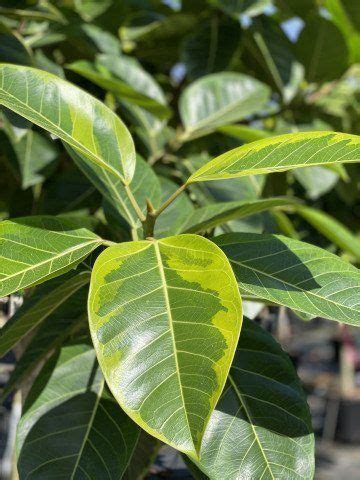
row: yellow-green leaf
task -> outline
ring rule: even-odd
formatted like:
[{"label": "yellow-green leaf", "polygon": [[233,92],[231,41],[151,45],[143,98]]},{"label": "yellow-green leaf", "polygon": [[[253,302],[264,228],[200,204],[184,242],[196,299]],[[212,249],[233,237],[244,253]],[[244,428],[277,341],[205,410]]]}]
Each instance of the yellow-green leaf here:
[{"label": "yellow-green leaf", "polygon": [[81,89],[62,79],[45,71],[8,64],[0,64],[0,105],[3,105],[59,137],[82,154],[90,161],[113,173],[124,183],[130,183],[135,169],[135,151],[132,137],[124,124],[112,111],[99,101]]},{"label": "yellow-green leaf", "polygon": [[100,365],[113,394],[127,414],[150,434],[195,458],[198,452],[206,425],[223,389],[235,350],[242,322],[241,301],[234,275],[226,257],[216,245],[204,238],[189,234],[170,237],[160,240],[148,240],[120,244],[109,248],[98,257],[93,270],[89,296],[89,313],[90,329]]},{"label": "yellow-green leaf", "polygon": [[285,171],[290,169],[316,165],[357,162],[360,160],[360,136],[354,135],[323,131],[325,132],[304,132],[293,134],[287,134],[264,139],[241,146],[223,154],[206,164],[190,176],[187,182],[189,184],[195,182],[240,177],[249,175]]}]

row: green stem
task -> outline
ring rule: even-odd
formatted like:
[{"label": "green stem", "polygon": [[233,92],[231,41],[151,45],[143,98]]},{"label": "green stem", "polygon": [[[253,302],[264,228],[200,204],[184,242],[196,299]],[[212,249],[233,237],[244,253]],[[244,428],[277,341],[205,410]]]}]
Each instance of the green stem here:
[{"label": "green stem", "polygon": [[103,239],[102,244],[108,247],[110,247],[116,245],[117,243],[112,241]]},{"label": "green stem", "polygon": [[128,185],[125,185],[124,187],[130,202],[132,205],[137,215],[141,222],[144,222],[146,218],[138,204]]},{"label": "green stem", "polygon": [[187,186],[187,184],[183,184],[156,210],[153,214],[155,217],[156,218],[176,199],[185,189]]}]

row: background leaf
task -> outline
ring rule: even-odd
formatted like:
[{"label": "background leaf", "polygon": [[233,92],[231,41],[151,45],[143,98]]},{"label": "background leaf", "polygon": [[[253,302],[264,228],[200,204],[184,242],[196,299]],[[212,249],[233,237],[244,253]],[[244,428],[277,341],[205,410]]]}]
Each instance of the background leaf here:
[{"label": "background leaf", "polygon": [[354,325],[359,325],[360,273],[358,269],[334,255],[322,249],[309,244],[285,237],[274,235],[262,235],[243,233],[233,233],[217,237],[216,242],[226,254],[232,266],[239,283],[241,292],[265,299],[314,316],[318,316]]},{"label": "background leaf", "polygon": [[301,478],[309,480],[313,479],[314,469],[314,439],[312,432],[310,415],[305,396],[290,359],[271,335],[253,322],[245,319],[234,361],[230,373],[228,383],[217,407],[211,418],[204,437],[199,465],[210,478],[222,478],[226,480],[234,480],[240,478],[252,478],[297,480]]},{"label": "background leaf", "polygon": [[307,21],[305,26],[301,33],[296,46],[298,60],[302,62],[305,68],[306,77],[309,82],[322,82],[332,80],[343,74],[348,65],[348,49],[345,41],[340,31],[331,21],[319,16],[314,16],[314,18]]},{"label": "background leaf", "polygon": [[72,224],[58,218],[47,216],[33,216],[4,221],[0,223],[0,254],[2,258],[2,272],[0,276],[0,295],[5,296],[20,289],[35,285],[67,272],[78,265],[87,255],[101,244],[102,240],[98,236],[83,228],[74,228]]},{"label": "background leaf", "polygon": [[181,118],[185,128],[185,138],[192,138],[204,135],[214,131],[217,127],[241,120],[265,107],[270,95],[269,87],[260,82],[241,73],[226,72],[209,75],[198,80],[185,89],[181,96],[179,106]]},{"label": "background leaf", "polygon": [[209,229],[233,219],[240,219],[269,209],[291,205],[297,199],[285,198],[278,197],[280,198],[272,198],[256,200],[235,202],[226,202],[216,203],[202,207],[193,211],[183,229],[184,232],[195,233]]},{"label": "background leaf", "polygon": [[106,389],[101,371],[97,364],[94,350],[85,344],[75,344],[62,348],[59,357],[50,360],[39,375],[30,392],[24,407],[24,412],[19,424],[17,435],[18,469],[20,478],[58,477],[63,478],[101,478],[105,472],[109,479],[119,480],[126,468],[138,438],[139,430],[118,406],[111,395]]}]

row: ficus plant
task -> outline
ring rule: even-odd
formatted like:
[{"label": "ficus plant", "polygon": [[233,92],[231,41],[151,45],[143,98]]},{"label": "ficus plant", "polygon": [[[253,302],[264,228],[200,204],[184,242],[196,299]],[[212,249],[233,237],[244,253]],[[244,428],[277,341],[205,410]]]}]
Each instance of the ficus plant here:
[{"label": "ficus plant", "polygon": [[[0,282],[1,296],[44,283],[2,330],[0,353],[4,353],[68,299],[87,302],[87,316],[93,347],[85,341],[67,344],[44,368],[32,387],[19,428],[20,435],[18,468],[21,478],[50,478],[57,469],[63,478],[121,478],[136,454],[144,432],[182,452],[209,478],[237,478],[238,472],[261,472],[255,478],[280,478],[286,470],[295,478],[311,478],[313,470],[313,442],[307,405],[291,364],[284,353],[265,331],[243,318],[241,295],[257,297],[313,315],[356,325],[359,317],[360,276],[357,269],[326,250],[284,236],[235,232],[218,236],[200,235],[229,219],[295,203],[292,199],[274,198],[251,202],[219,203],[192,211],[185,206],[185,219],[172,235],[157,235],[157,223],[176,202],[186,188],[198,183],[283,171],[304,166],[358,162],[360,142],[356,135],[328,132],[309,132],[276,136],[235,148],[204,164],[163,202],[154,194],[156,177],[136,155],[133,140],[126,126],[110,109],[84,91],[54,75],[33,68],[2,64],[0,68],[0,104],[60,138],[76,164],[85,172],[121,216],[133,221],[132,241],[112,242],[61,216],[34,216],[5,220],[0,224],[2,268]],[[98,257],[87,269],[79,267],[92,251]],[[88,299],[80,294],[89,281]],[[55,326],[57,335],[65,335],[60,324]],[[65,328],[79,330],[78,323]],[[18,375],[25,374],[29,360]],[[47,323],[43,335],[53,326]]]},{"label": "ficus plant", "polygon": [[[60,479],[65,480],[139,480],[145,477],[163,443],[178,450],[195,479],[309,480],[314,477],[314,436],[305,395],[290,358],[277,341],[255,320],[257,308],[290,309],[305,321],[318,317],[354,326],[360,325],[360,252],[358,211],[360,178],[359,103],[358,14],[346,0],[312,2],[198,0],[177,2],[151,0],[28,2],[19,0],[0,7],[0,78],[0,298],[18,294],[24,302],[0,330],[0,357],[15,349],[17,362],[0,396],[2,403],[17,389],[24,399],[16,439],[16,463],[20,480]],[[304,27],[296,39],[288,39],[283,24],[301,18]]]}]

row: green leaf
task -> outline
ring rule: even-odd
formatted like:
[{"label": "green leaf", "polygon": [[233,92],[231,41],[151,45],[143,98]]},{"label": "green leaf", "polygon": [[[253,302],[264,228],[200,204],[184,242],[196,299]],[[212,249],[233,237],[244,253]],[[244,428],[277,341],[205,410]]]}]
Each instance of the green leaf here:
[{"label": "green leaf", "polygon": [[47,130],[60,138],[89,160],[110,172],[124,183],[130,183],[135,169],[135,154],[134,145],[130,134],[125,126],[113,112],[100,102],[79,88],[56,76],[40,70],[3,64],[0,67],[0,103],[15,112]]},{"label": "green leaf", "polygon": [[339,174],[327,168],[319,166],[314,166],[295,170],[294,170],[293,174],[296,179],[304,188],[306,192],[306,196],[312,200],[316,200],[329,191],[335,186],[339,179]]},{"label": "green leaf", "polygon": [[240,139],[243,143],[255,141],[267,138],[273,135],[272,134],[263,130],[256,129],[245,125],[238,125],[227,125],[217,128],[217,131],[236,139]]},{"label": "green leaf", "polygon": [[[65,288],[62,289],[64,296],[61,302],[56,307],[52,301],[59,292],[55,292],[52,296],[50,287],[54,288],[60,283],[58,278],[48,284],[46,290],[42,285],[32,298],[24,301],[26,306],[29,301],[32,307],[30,311],[23,305],[5,325],[2,331],[11,323],[11,328],[6,330],[5,337],[9,337],[9,332],[14,333],[13,341],[22,337],[42,322],[26,349],[17,362],[14,369],[11,373],[10,377],[1,393],[0,403],[16,388],[25,380],[32,377],[34,371],[38,371],[39,366],[44,360],[50,358],[68,337],[86,326],[85,320],[87,320],[86,309],[87,286],[80,287],[73,282],[68,282],[67,288],[73,286],[70,297]],[[49,312],[40,311],[39,304],[43,294],[46,299]],[[6,340],[2,337],[0,343],[0,350]],[[84,271],[82,275],[86,275],[89,282],[90,274]],[[39,301],[36,309],[33,297]],[[41,305],[46,306],[43,300]],[[57,290],[62,290],[60,285]],[[35,314],[39,315],[37,320]]]},{"label": "green leaf", "polygon": [[[184,226],[188,220],[194,209],[193,205],[186,192],[182,192],[157,219],[155,226],[155,237],[160,238],[178,234],[184,231]],[[162,193],[161,203],[165,202],[179,187],[177,184],[166,178],[160,176],[160,180]]]},{"label": "green leaf", "polygon": [[228,384],[208,425],[203,441],[199,466],[211,479],[235,480],[240,478],[297,480],[301,479],[312,480],[314,473],[314,438],[312,432],[310,415],[305,396],[290,359],[271,335],[253,322],[245,319],[234,361],[230,372]]},{"label": "green leaf", "polygon": [[250,175],[285,171],[290,169],[315,165],[356,162],[360,161],[360,141],[358,136],[354,135],[324,131],[326,132],[304,132],[277,136],[241,146],[223,154],[206,164],[190,176],[187,183],[240,177]]},{"label": "green leaf", "polygon": [[256,16],[264,12],[264,10],[272,4],[272,0],[210,0],[210,4],[211,3],[218,7],[226,13],[232,16],[236,19],[238,19],[240,15]]},{"label": "green leaf", "polygon": [[19,423],[17,434],[17,446],[18,468],[20,478],[59,478],[64,479],[107,478],[111,480],[117,480],[121,478],[130,460],[139,435],[139,430],[120,408],[105,387],[101,371],[97,364],[94,350],[85,344],[64,346],[58,358],[51,359],[45,366],[34,383],[24,407],[24,413]]},{"label": "green leaf", "polygon": [[227,259],[217,247],[207,239],[194,235],[181,235],[160,240],[123,243],[109,248],[98,257],[93,270],[89,298],[89,315],[90,329],[100,365],[113,394],[127,414],[150,434],[195,458],[199,450],[203,432],[224,386],[240,330],[242,317],[241,302],[236,282]]},{"label": "green leaf", "polygon": [[[161,87],[149,73],[145,71],[139,62],[134,58],[127,56],[115,57],[112,55],[100,55],[97,57],[100,65],[109,70],[113,76],[128,84],[138,92],[142,93],[146,91],[146,95],[164,108],[167,112],[166,117],[170,114],[165,95]],[[119,99],[121,104],[125,109],[131,118],[132,122],[138,126],[135,130],[147,147],[151,154],[157,154],[161,151],[168,139],[169,135],[165,128],[166,122],[162,121],[151,113],[140,106],[129,102],[124,99]]]},{"label": "green leaf", "polygon": [[349,324],[360,325],[360,273],[358,269],[325,250],[303,242],[277,235],[262,235],[243,233],[234,233],[217,237],[216,242],[226,254],[232,266],[239,283],[240,291],[314,316],[326,318]]},{"label": "green leaf", "polygon": [[264,108],[270,97],[270,90],[267,86],[255,79],[244,74],[227,72],[209,75],[198,80],[185,89],[181,96],[179,106],[181,118],[185,128],[184,139],[190,139],[205,135],[214,131],[217,127],[238,121]]},{"label": "green leaf", "polygon": [[295,199],[277,197],[265,199],[215,203],[200,208],[193,211],[184,227],[182,232],[195,233],[216,227],[230,220],[243,218],[263,211],[277,207],[285,207],[295,202],[296,203]]},{"label": "green leaf", "polygon": [[5,296],[18,290],[38,284],[69,271],[78,265],[87,255],[101,244],[102,238],[83,228],[74,228],[71,224],[57,218],[48,216],[34,216],[7,220],[0,223],[0,255],[2,259],[2,268],[0,276],[0,296]]},{"label": "green leaf", "polygon": [[75,9],[79,14],[85,21],[92,21],[97,17],[105,12],[111,6],[112,2],[111,0],[75,0],[74,5]]},{"label": "green leaf", "polygon": [[343,74],[348,66],[348,49],[344,38],[340,31],[334,23],[320,16],[316,16],[307,20],[305,27],[301,32],[296,45],[297,56],[305,68],[305,76],[309,82],[322,82],[337,79]]},{"label": "green leaf", "polygon": [[130,463],[121,480],[142,480],[147,477],[147,475],[152,464],[155,460],[157,454],[162,444],[156,439],[147,434],[144,430],[141,430],[135,450],[133,452]]},{"label": "green leaf", "polygon": [[70,165],[70,168],[53,176],[48,181],[39,201],[39,213],[44,214],[49,214],[54,215],[77,211],[84,212],[93,212],[98,208],[100,197],[97,193],[95,188],[75,165]]},{"label": "green leaf", "polygon": [[[141,224],[125,190],[124,186],[115,175],[94,164],[88,164],[84,158],[71,148],[67,147],[68,152],[74,161],[101,193],[115,208],[118,213],[124,218],[131,228],[135,230],[141,226]],[[131,186],[131,190],[144,214],[146,211],[146,198],[150,199],[155,208],[159,207],[161,196],[161,186],[158,178],[151,167],[138,155],[133,180]]]},{"label": "green leaf", "polygon": [[360,261],[360,241],[345,225],[326,213],[310,207],[300,206],[295,208],[298,214],[299,214],[316,229],[332,242],[343,250],[352,254],[359,263]]},{"label": "green leaf", "polygon": [[79,60],[67,65],[67,69],[71,70],[86,78],[95,84],[117,95],[122,99],[139,106],[152,113],[159,118],[168,118],[171,112],[167,106],[160,103],[156,100],[138,91],[130,85],[114,77],[103,69],[98,69],[97,65],[85,60]]},{"label": "green leaf", "polygon": [[350,53],[350,63],[356,63],[360,61],[360,55],[359,51],[360,43],[360,10],[358,4],[350,0],[326,0],[324,5],[331,15],[331,19],[337,26],[343,34],[347,42]]},{"label": "green leaf", "polygon": [[0,61],[3,62],[15,63],[23,65],[30,65],[33,63],[30,52],[23,42],[18,34],[14,33],[4,24],[0,23]]},{"label": "green leaf", "polygon": [[21,130],[8,125],[7,132],[11,147],[8,153],[8,159],[12,164],[19,178],[22,188],[26,189],[39,183],[43,182],[51,170],[54,166],[59,155],[58,149],[55,143],[50,141],[43,135],[35,131],[31,128]]},{"label": "green leaf", "polygon": [[293,47],[290,41],[286,36],[277,21],[270,17],[264,15],[254,20],[254,23],[247,33],[244,43],[245,47],[245,55],[247,66],[254,69],[261,80],[266,81],[280,93],[287,104],[294,98],[303,79],[304,71],[302,65],[297,62],[293,53]]},{"label": "green leaf", "polygon": [[76,274],[70,273],[63,277],[54,279],[44,285],[39,286],[29,298],[25,298],[25,302],[8,321],[1,330],[0,349],[0,357],[2,357],[22,339],[30,332],[55,312],[63,303],[68,301],[74,295],[76,299],[79,289],[85,285],[90,281],[90,273],[84,271]]},{"label": "green leaf", "polygon": [[218,17],[214,16],[204,23],[193,33],[185,37],[182,47],[181,58],[186,67],[187,75],[190,79],[195,79],[208,74],[228,69],[230,63],[239,45],[241,32],[240,26],[238,22],[225,18],[220,21]]}]

